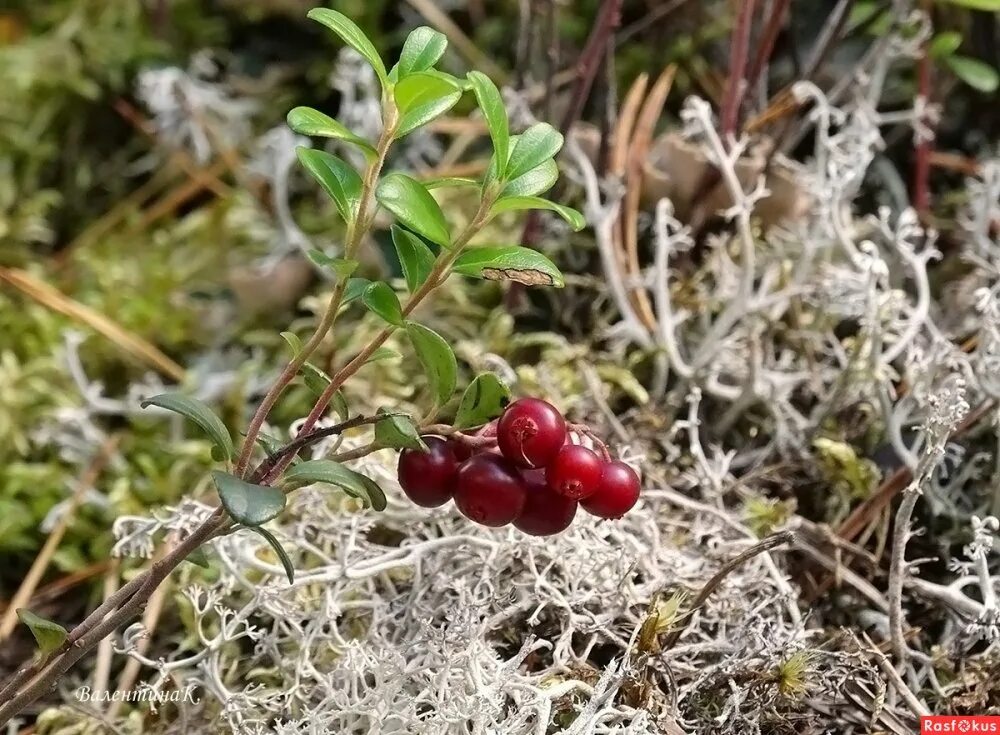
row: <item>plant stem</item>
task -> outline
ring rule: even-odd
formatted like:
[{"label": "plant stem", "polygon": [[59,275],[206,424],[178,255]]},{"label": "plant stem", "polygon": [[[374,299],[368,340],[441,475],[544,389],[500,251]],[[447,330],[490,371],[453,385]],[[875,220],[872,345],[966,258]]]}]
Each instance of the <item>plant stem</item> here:
[{"label": "plant stem", "polygon": [[[314,332],[298,354],[287,364],[258,407],[250,421],[235,470],[237,476],[244,477],[248,470],[255,442],[269,414],[285,389],[291,382],[308,359],[320,345],[335,324],[346,287],[346,279],[339,278],[327,306]],[[362,196],[356,216],[348,225],[344,254],[347,259],[353,258],[374,217],[374,210],[371,206],[375,187],[393,137],[395,127],[394,112],[387,122],[376,147],[376,156],[367,169],[363,179]]]},{"label": "plant stem", "polygon": [[753,15],[756,0],[741,0],[735,27],[732,34],[728,82],[720,113],[720,135],[728,149],[728,138],[735,133],[746,85],[746,72]]}]

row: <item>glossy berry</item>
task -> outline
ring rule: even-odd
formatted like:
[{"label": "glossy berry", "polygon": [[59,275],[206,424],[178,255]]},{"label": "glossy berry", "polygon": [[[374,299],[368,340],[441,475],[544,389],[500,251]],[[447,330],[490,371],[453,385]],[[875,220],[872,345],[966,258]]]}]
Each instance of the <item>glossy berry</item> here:
[{"label": "glossy berry", "polygon": [[534,468],[547,466],[566,442],[566,422],[557,409],[547,402],[533,398],[524,398],[516,401],[508,406],[498,422],[497,432],[498,444],[504,456],[519,467]]},{"label": "glossy berry", "polygon": [[640,480],[635,471],[624,462],[614,461],[604,465],[600,484],[597,491],[581,503],[585,510],[592,514],[603,518],[612,519],[620,518],[636,504],[640,493]]},{"label": "glossy berry", "polygon": [[527,497],[522,513],[514,520],[514,526],[526,534],[537,536],[547,536],[557,534],[569,527],[575,516],[578,505],[577,501],[554,492],[546,485],[543,479],[526,477],[528,473],[539,472],[535,470],[528,470],[521,473],[527,487]]},{"label": "glossy berry", "polygon": [[456,478],[455,504],[463,515],[479,524],[492,527],[504,526],[519,516],[525,504],[526,496],[526,486],[514,467],[502,457],[489,453],[475,454],[460,466]]},{"label": "glossy berry", "polygon": [[598,455],[587,447],[571,444],[567,444],[562,447],[546,470],[546,479],[549,489],[572,500],[581,500],[594,494],[600,485],[604,463]]},{"label": "glossy berry", "polygon": [[405,494],[416,504],[423,507],[438,507],[447,502],[454,494],[456,477],[459,467],[459,461],[450,442],[436,436],[424,436],[424,440],[429,450],[404,449],[400,454],[398,464],[398,479]]},{"label": "glossy berry", "polygon": [[450,438],[447,443],[456,457],[461,463],[473,455],[473,448],[468,444]]}]

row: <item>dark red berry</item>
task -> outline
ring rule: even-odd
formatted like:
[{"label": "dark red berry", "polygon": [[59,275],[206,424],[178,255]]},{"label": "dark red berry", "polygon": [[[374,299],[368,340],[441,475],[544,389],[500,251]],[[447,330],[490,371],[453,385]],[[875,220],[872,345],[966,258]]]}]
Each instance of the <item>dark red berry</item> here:
[{"label": "dark red berry", "polygon": [[405,449],[399,454],[398,469],[398,479],[405,494],[416,504],[423,507],[438,507],[447,502],[454,494],[456,476],[459,468],[459,461],[455,454],[451,443],[437,436],[423,436],[428,451]]},{"label": "dark red berry", "polygon": [[633,469],[620,460],[604,464],[600,485],[594,494],[580,503],[591,514],[604,518],[613,519],[620,518],[636,504],[640,493],[640,479]]},{"label": "dark red berry", "polygon": [[566,423],[559,411],[550,404],[542,400],[533,398],[525,398],[514,402],[505,410],[498,423],[497,437],[499,446],[505,457],[520,467],[536,468],[547,466],[566,441]]},{"label": "dark red berry", "polygon": [[562,447],[546,470],[546,480],[549,488],[560,495],[576,500],[587,498],[597,491],[601,481],[604,463],[598,455],[587,447],[572,444],[568,444]]},{"label": "dark red berry", "polygon": [[491,527],[500,527],[512,522],[522,511],[526,497],[526,487],[515,468],[502,457],[489,453],[475,454],[460,466],[456,478],[455,503],[461,513],[474,522]]},{"label": "dark red berry", "polygon": [[575,516],[578,505],[577,501],[553,492],[545,483],[543,479],[526,477],[538,470],[527,470],[522,472],[527,488],[527,497],[523,510],[514,522],[515,527],[527,534],[537,536],[547,536],[556,534],[568,528]]}]

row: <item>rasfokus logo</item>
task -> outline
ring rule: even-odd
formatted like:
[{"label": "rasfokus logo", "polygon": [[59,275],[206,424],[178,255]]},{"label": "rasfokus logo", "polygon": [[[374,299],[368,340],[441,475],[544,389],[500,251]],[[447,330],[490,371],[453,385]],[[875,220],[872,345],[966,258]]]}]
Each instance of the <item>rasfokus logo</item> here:
[{"label": "rasfokus logo", "polygon": [[947,715],[921,716],[921,735],[929,734],[956,735],[972,735],[982,733],[995,733],[1000,735],[1000,716],[969,716]]},{"label": "rasfokus logo", "polygon": [[196,704],[200,703],[200,697],[196,692],[196,685],[190,684],[178,689],[161,690],[148,686],[143,686],[133,690],[121,691],[95,690],[88,686],[83,686],[77,689],[75,695],[79,702],[98,703],[122,702],[131,703],[149,703],[154,712],[160,706],[167,703],[185,703]]}]

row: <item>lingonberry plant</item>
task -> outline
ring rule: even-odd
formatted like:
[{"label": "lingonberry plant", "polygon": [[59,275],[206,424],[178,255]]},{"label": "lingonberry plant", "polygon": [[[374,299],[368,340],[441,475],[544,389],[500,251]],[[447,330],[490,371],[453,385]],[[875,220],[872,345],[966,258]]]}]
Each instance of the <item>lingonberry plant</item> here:
[{"label": "lingonberry plant", "polygon": [[[579,230],[585,222],[578,212],[540,197],[559,177],[555,160],[564,138],[548,124],[535,124],[519,135],[512,134],[501,95],[489,77],[473,70],[463,80],[434,68],[448,46],[445,36],[427,27],[416,28],[406,39],[398,62],[388,69],[358,25],[332,9],[314,9],[308,15],[331,30],[369,62],[381,85],[382,130],[376,141],[366,140],[319,110],[300,106],[289,113],[288,124],[298,133],[356,147],[367,161],[362,171],[323,149],[299,148],[299,161],[331,197],[346,226],[343,248],[334,256],[316,250],[311,259],[334,276],[333,292],[310,339],[294,346],[295,353],[254,412],[238,449],[224,423],[204,404],[183,394],[158,395],[145,402],[187,416],[211,437],[220,468],[212,473],[221,504],[213,514],[144,572],[119,589],[71,632],[26,611],[22,616],[40,643],[42,655],[20,669],[0,690],[0,725],[52,687],[61,675],[124,622],[135,615],[172,570],[210,538],[241,531],[257,532],[273,547],[291,581],[295,571],[281,544],[264,526],[283,512],[288,494],[304,484],[326,483],[362,500],[375,511],[385,508],[385,496],[375,481],[343,464],[383,447],[401,449],[400,476],[407,494],[419,505],[437,506],[453,495],[460,510],[471,519],[493,527],[516,521],[527,532],[553,532],[568,525],[576,504],[544,501],[540,482],[527,483],[517,469],[547,465],[565,443],[566,425],[556,409],[540,401],[518,401],[505,413],[497,433],[482,430],[509,402],[508,389],[492,373],[476,376],[461,399],[447,432],[451,438],[422,437],[428,425],[446,410],[457,387],[457,360],[447,341],[430,328],[411,319],[414,309],[453,274],[482,279],[517,281],[529,285],[563,285],[560,271],[541,253],[516,245],[473,242],[491,219],[506,213],[538,209],[551,210]],[[488,129],[494,151],[483,179],[447,178],[422,183],[401,171],[384,170],[394,143],[452,109],[467,92],[472,93]],[[353,414],[340,389],[364,364],[383,355],[385,342],[398,330],[404,332],[426,377],[429,408],[421,421],[389,408],[368,416]],[[385,325],[367,345],[329,376],[310,361],[345,310],[359,305],[377,315]],[[389,283],[356,277],[359,250],[379,214],[395,217],[391,232],[406,287],[402,295]],[[266,420],[288,386],[299,376],[317,389],[318,397],[294,439],[282,446],[261,432]],[[442,187],[467,187],[478,192],[477,208],[466,226],[456,230],[430,192]],[[367,425],[373,440],[361,448],[294,464],[299,452],[327,437]],[[334,426],[324,425],[331,406],[340,418]],[[557,487],[577,487],[574,480],[558,479]],[[499,443],[504,456],[485,450]]]},{"label": "lingonberry plant", "polygon": [[[454,432],[448,441],[439,436],[424,436],[425,449],[403,449],[398,462],[398,479],[406,495],[417,505],[432,507],[443,505],[453,497],[460,512],[472,521],[491,528],[512,524],[525,533],[541,536],[557,534],[570,526],[580,501],[590,514],[607,519],[619,519],[637,503],[641,482],[633,469],[621,461],[611,461],[606,445],[586,427],[570,425],[554,406],[537,398],[523,398],[507,406],[498,420],[487,423],[472,435]],[[588,438],[599,446],[604,458],[589,448],[573,441],[574,436]]]}]

